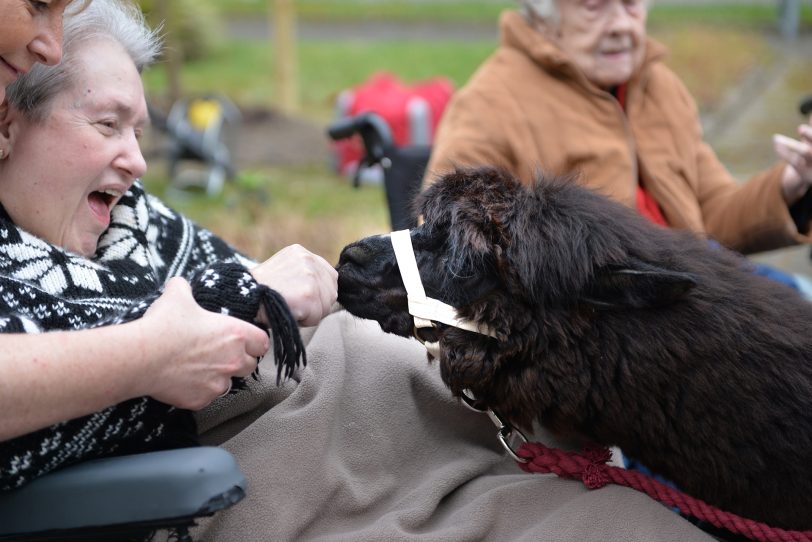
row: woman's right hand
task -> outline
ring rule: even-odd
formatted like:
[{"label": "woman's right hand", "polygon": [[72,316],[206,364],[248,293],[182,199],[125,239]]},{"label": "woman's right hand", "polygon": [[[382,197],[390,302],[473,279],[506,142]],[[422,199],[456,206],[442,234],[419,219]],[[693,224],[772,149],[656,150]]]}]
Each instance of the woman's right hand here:
[{"label": "woman's right hand", "polygon": [[140,395],[147,395],[162,402],[182,408],[196,410],[204,407],[227,390],[233,376],[246,377],[256,369],[257,359],[266,353],[270,345],[270,339],[264,331],[253,325],[232,317],[208,311],[200,307],[193,298],[189,284],[183,278],[174,277],[166,283],[165,291],[139,321],[143,333],[141,354],[144,360]]},{"label": "woman's right hand", "polygon": [[796,140],[779,134],[773,135],[773,143],[776,154],[787,163],[782,176],[782,193],[787,204],[791,205],[803,196],[812,185],[812,116],[807,123],[799,126],[798,131],[800,137]]},{"label": "woman's right hand", "polygon": [[300,245],[294,244],[284,248],[265,261],[251,269],[251,273],[257,281],[277,291],[285,300],[293,316],[301,326],[314,326],[329,313],[337,298],[337,272],[325,259],[311,252]]}]

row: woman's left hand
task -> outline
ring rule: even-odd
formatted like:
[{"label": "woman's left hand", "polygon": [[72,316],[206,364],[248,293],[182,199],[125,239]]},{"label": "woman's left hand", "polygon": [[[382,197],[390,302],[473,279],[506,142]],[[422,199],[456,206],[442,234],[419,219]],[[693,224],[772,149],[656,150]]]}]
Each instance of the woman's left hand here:
[{"label": "woman's left hand", "polygon": [[812,184],[812,118],[809,123],[801,125],[798,130],[800,136],[798,140],[780,135],[773,135],[774,148],[779,157],[787,163],[782,179],[782,186],[784,197],[788,204],[792,204],[805,194]]}]

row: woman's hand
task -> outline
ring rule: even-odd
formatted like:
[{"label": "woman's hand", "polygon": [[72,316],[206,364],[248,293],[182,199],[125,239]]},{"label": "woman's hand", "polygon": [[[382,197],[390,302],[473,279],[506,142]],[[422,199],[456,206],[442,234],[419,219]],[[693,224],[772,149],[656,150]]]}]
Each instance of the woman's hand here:
[{"label": "woman's hand", "polygon": [[164,292],[140,320],[144,347],[142,354],[145,360],[142,395],[148,395],[159,401],[182,408],[196,410],[204,407],[227,390],[233,376],[245,377],[251,374],[257,366],[257,358],[265,354],[271,344],[267,334],[255,326],[235,318],[204,310],[194,301],[189,284],[185,280],[176,277],[167,282]]},{"label": "woman's hand", "polygon": [[305,326],[315,325],[328,314],[337,297],[337,272],[325,259],[296,244],[284,248],[262,263],[250,270],[257,281],[279,292],[285,300],[297,322]]},{"label": "woman's hand", "polygon": [[791,204],[801,198],[812,185],[812,117],[809,123],[801,125],[798,130],[800,138],[798,140],[780,135],[773,136],[774,151],[787,163],[782,179],[782,190],[786,203]]}]

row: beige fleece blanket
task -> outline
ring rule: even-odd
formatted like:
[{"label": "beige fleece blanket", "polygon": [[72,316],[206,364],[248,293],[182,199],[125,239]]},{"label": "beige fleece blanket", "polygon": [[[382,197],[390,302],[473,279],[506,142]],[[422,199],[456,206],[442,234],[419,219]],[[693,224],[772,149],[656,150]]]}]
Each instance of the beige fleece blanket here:
[{"label": "beige fleece blanket", "polygon": [[504,454],[495,438],[496,428],[487,416],[468,410],[452,397],[440,380],[437,364],[428,365],[424,349],[415,341],[384,334],[375,322],[359,320],[340,310],[308,332],[308,365],[281,388],[276,388],[273,364],[264,362],[263,378],[252,390],[223,399],[199,417],[205,441],[221,445],[235,455],[249,481],[248,495],[242,502],[204,522],[192,532],[196,539],[211,541],[465,541],[685,541],[713,540],[665,507],[632,490],[611,486],[589,492],[580,483],[551,476],[524,474]]}]

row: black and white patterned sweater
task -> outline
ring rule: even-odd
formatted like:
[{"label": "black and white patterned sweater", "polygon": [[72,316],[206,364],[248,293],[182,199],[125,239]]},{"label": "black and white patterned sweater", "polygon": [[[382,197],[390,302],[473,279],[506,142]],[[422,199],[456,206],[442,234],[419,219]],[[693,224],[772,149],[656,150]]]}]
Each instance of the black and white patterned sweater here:
[{"label": "black and white patterned sweater", "polygon": [[[175,275],[191,280],[193,295],[202,307],[253,322],[261,303],[271,315],[275,355],[281,372],[284,357],[286,376],[304,355],[297,328],[283,299],[275,292],[256,283],[246,268],[253,263],[208,230],[202,229],[149,194],[137,182],[112,210],[110,226],[101,237],[96,255],[91,260],[55,247],[17,227],[0,205],[0,333],[24,332],[28,333],[91,328],[123,322],[140,317],[158,296],[164,283]],[[91,415],[62,423],[0,443],[0,491],[14,488],[55,469],[89,458],[193,445],[197,442],[192,414],[146,397],[127,401]]]}]

